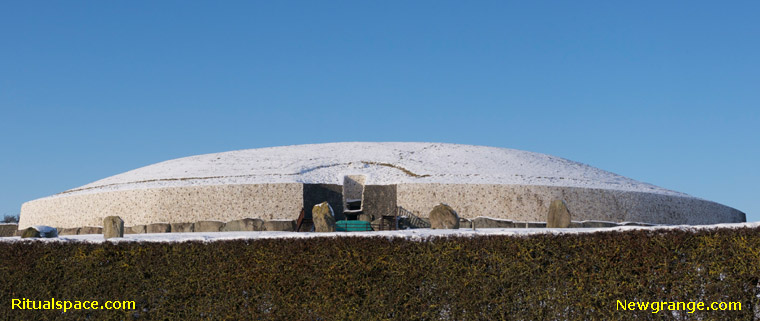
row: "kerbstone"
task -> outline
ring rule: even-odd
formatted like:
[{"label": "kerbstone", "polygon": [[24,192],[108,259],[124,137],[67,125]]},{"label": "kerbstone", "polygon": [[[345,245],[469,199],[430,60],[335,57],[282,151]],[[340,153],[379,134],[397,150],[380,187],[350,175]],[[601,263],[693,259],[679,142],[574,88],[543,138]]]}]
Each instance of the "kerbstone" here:
[{"label": "kerbstone", "polygon": [[223,226],[223,231],[262,231],[264,227],[264,221],[260,219],[248,218],[243,218],[245,219],[234,220],[226,223],[224,227]]},{"label": "kerbstone", "polygon": [[170,233],[171,231],[171,225],[168,223],[154,223],[152,224],[148,224],[146,228],[146,232],[149,233]]},{"label": "kerbstone", "polygon": [[195,223],[195,231],[198,232],[220,232],[224,228],[225,224],[224,222],[218,221],[199,221]]},{"label": "kerbstone", "polygon": [[264,224],[265,231],[295,231],[296,223],[292,220],[273,220],[271,221],[266,221]]},{"label": "kerbstone", "polygon": [[21,238],[54,238],[58,236],[57,229],[49,226],[34,226],[26,229],[21,233]]},{"label": "kerbstone", "polygon": [[194,232],[195,230],[195,224],[193,223],[189,223],[185,222],[187,223],[170,223],[172,233],[185,233]]},{"label": "kerbstone", "polygon": [[92,226],[84,226],[86,227],[82,227],[79,229],[79,233],[80,235],[93,234],[102,234],[102,227]]},{"label": "kerbstone", "polygon": [[108,216],[104,218],[103,225],[103,235],[105,239],[123,237],[124,233],[124,221],[120,217],[116,216]]},{"label": "kerbstone", "polygon": [[604,221],[594,221],[590,220],[588,221],[584,221],[582,222],[582,226],[586,228],[597,228],[610,227],[614,227],[619,226],[617,223]]},{"label": "kerbstone", "polygon": [[18,224],[0,224],[0,237],[13,237],[18,229]]},{"label": "kerbstone", "polygon": [[64,228],[60,230],[59,235],[78,235],[80,230],[79,226],[74,228]]},{"label": "kerbstone", "polygon": [[474,219],[473,218],[472,223],[476,229],[479,228],[514,228],[515,224],[512,220],[502,220],[484,217],[478,217]]},{"label": "kerbstone", "polygon": [[127,234],[143,234],[147,233],[147,226],[145,225],[134,225],[136,226],[132,226],[127,229]]}]

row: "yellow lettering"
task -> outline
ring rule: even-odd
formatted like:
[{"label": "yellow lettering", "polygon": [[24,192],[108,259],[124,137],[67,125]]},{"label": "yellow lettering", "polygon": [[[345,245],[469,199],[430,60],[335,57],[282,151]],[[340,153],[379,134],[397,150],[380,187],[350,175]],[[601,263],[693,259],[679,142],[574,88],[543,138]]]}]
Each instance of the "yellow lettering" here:
[{"label": "yellow lettering", "polygon": [[64,313],[68,310],[72,308],[72,302],[70,301],[65,301],[64,303],[64,307],[63,309]]},{"label": "yellow lettering", "polygon": [[689,302],[687,305],[687,307],[689,311],[688,313],[694,313],[696,310],[696,303],[694,302]]},{"label": "yellow lettering", "polygon": [[22,309],[21,306],[21,300],[19,299],[12,299],[12,309],[16,309],[14,308],[17,307],[20,309]]},{"label": "yellow lettering", "polygon": [[649,307],[649,302],[638,302],[638,309],[643,311],[648,309]]},{"label": "yellow lettering", "polygon": [[661,307],[661,302],[652,302],[651,306],[652,310],[652,313],[655,314],[659,312]]},{"label": "yellow lettering", "polygon": [[73,309],[77,310],[81,310],[82,308],[81,301],[75,301],[73,308]]},{"label": "yellow lettering", "polygon": [[[623,310],[627,310],[625,305],[619,300],[617,300],[617,308],[615,309],[619,310],[621,307]],[[626,301],[628,300],[624,300],[624,302]]]}]

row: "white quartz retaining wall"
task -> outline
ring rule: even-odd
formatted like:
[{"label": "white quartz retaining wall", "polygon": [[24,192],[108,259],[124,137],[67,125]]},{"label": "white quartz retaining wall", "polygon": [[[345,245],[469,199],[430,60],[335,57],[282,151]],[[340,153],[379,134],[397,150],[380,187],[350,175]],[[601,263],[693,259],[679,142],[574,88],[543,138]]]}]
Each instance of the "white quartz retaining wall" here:
[{"label": "white quartz retaining wall", "polygon": [[695,198],[648,193],[584,188],[528,185],[487,185],[465,184],[397,184],[397,204],[402,207],[423,217],[427,217],[430,210],[439,203],[446,203],[453,207],[461,217],[470,218],[481,216],[523,221],[545,221],[551,201],[557,199],[565,200],[571,213],[572,220],[600,220],[618,222],[628,221],[664,224],[705,224],[745,222],[745,214],[737,210],[714,202]]},{"label": "white quartz retaining wall", "polygon": [[104,217],[113,215],[121,217],[128,226],[162,222],[169,223],[192,222],[208,220],[228,221],[245,218],[259,218],[263,220],[288,219],[296,220],[303,205],[303,185],[299,183],[280,183],[282,184],[222,185],[158,188],[120,191],[52,197],[31,201],[22,205],[19,225],[21,229],[34,225],[45,225],[66,228],[86,226],[101,226]]}]

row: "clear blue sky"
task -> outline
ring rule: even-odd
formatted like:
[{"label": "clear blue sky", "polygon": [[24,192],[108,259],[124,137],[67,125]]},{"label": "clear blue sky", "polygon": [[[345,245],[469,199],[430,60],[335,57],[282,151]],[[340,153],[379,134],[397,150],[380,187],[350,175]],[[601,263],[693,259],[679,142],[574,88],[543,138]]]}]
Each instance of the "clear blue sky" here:
[{"label": "clear blue sky", "polygon": [[346,141],[431,141],[507,147],[561,156],[642,181],[732,206],[747,213],[748,221],[760,221],[760,26],[758,1],[630,1],[474,2],[452,1],[247,1],[243,2],[147,1],[6,1],[0,5],[0,214],[18,214],[22,203],[155,162],[203,153],[282,145]]}]

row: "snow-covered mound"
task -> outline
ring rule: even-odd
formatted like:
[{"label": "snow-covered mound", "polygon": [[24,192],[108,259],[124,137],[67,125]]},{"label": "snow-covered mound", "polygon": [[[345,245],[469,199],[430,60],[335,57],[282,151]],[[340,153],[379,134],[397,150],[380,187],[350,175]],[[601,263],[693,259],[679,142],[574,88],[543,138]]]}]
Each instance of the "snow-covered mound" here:
[{"label": "snow-covered mound", "polygon": [[406,183],[484,184],[530,185],[561,186],[606,189],[684,196],[688,195],[644,183],[586,165],[550,155],[504,148],[438,143],[369,143],[353,142],[286,146],[234,151],[193,156],[166,161],[112,176],[54,196],[121,190],[186,186],[236,184],[285,183],[315,183],[342,184],[343,176],[349,174],[363,174],[367,176],[366,184],[379,185]]}]

